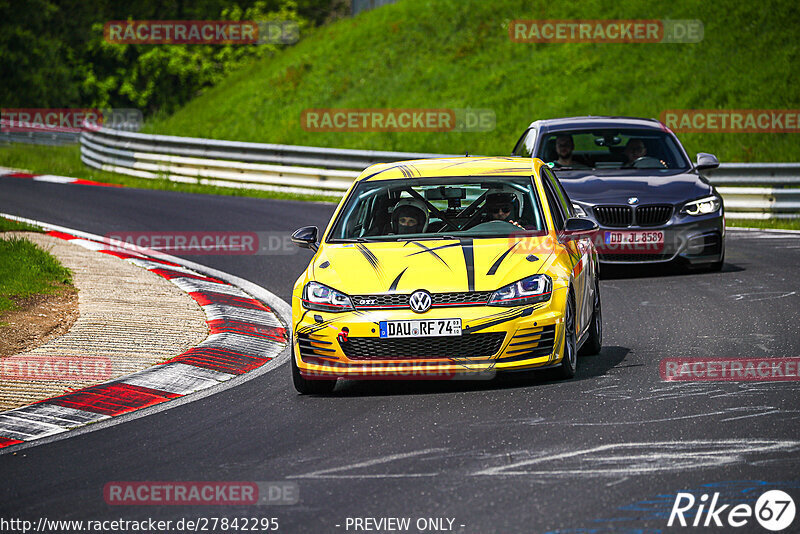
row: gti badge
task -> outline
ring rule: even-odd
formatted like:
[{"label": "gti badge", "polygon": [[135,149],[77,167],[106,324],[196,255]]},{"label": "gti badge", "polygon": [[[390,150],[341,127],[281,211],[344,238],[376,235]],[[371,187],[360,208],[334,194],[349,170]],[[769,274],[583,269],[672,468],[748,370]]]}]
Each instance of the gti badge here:
[{"label": "gti badge", "polygon": [[427,291],[421,290],[417,290],[409,297],[409,305],[414,312],[419,313],[424,313],[431,307],[432,301],[431,295]]},{"label": "gti badge", "polygon": [[638,197],[629,197],[628,200],[628,204],[631,205],[637,204],[639,201]]}]

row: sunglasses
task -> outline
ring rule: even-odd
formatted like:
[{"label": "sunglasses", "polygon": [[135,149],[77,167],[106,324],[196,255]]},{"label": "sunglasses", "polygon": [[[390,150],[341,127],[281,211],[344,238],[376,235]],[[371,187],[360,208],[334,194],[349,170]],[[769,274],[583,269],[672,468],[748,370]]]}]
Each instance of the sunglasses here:
[{"label": "sunglasses", "polygon": [[490,208],[490,212],[493,213],[499,213],[501,212],[506,213],[510,213],[513,209],[509,206],[495,206]]}]

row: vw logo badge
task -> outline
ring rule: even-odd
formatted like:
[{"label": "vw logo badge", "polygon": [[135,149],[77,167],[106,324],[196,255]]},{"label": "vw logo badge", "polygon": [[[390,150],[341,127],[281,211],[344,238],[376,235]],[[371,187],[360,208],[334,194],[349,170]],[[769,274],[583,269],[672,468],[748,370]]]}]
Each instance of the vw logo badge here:
[{"label": "vw logo badge", "polygon": [[427,291],[421,290],[417,290],[409,297],[409,305],[412,310],[417,313],[424,313],[431,307],[432,303],[431,295]]},{"label": "vw logo badge", "polygon": [[629,197],[628,200],[628,204],[631,205],[637,204],[639,201],[638,197]]}]

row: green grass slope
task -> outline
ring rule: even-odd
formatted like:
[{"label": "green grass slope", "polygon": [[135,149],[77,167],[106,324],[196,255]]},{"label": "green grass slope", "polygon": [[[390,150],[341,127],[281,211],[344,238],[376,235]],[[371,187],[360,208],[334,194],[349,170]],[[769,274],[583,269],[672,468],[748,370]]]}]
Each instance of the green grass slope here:
[{"label": "green grass slope", "polygon": [[[40,248],[24,237],[8,236],[0,233],[0,313],[16,308],[16,302],[37,294],[53,293],[71,284],[72,280],[70,271],[61,265],[55,257]],[[1,230],[27,230],[26,225],[17,225],[1,219],[2,223]]]},{"label": "green grass slope", "polygon": [[[534,119],[587,114],[657,117],[666,109],[800,109],[800,6],[791,0],[763,4],[733,0],[705,3],[682,0],[660,3],[642,0],[590,1],[571,4],[534,0],[401,0],[393,4],[312,31],[295,47],[239,71],[174,114],[148,125],[149,132],[212,138],[320,146],[450,153],[507,154],[524,128]],[[434,133],[335,133],[305,132],[299,120],[305,108],[493,108],[498,120],[493,132]],[[704,41],[695,44],[513,43],[508,37],[508,23],[515,19],[698,19],[704,22]],[[747,133],[679,133],[692,157],[698,150],[716,153],[722,161],[800,161],[799,134]]]}]

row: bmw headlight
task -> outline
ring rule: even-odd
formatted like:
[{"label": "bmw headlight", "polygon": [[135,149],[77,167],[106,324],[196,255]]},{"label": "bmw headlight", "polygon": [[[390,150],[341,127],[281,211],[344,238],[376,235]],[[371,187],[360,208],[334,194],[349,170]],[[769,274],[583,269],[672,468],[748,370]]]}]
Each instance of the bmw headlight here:
[{"label": "bmw headlight", "polygon": [[714,213],[720,209],[721,205],[721,201],[719,197],[713,195],[686,203],[682,209],[681,212],[689,215],[696,216]]},{"label": "bmw headlight", "polygon": [[585,209],[580,205],[574,202],[572,203],[575,213],[575,217],[587,218],[587,214]]},{"label": "bmw headlight", "polygon": [[552,279],[547,275],[535,275],[523,279],[499,289],[493,293],[487,305],[496,306],[517,306],[546,301],[550,299],[552,288]]},{"label": "bmw headlight", "polygon": [[304,307],[310,310],[333,312],[339,312],[353,310],[352,302],[348,296],[325,285],[315,282],[310,282],[304,287],[302,301]]}]

